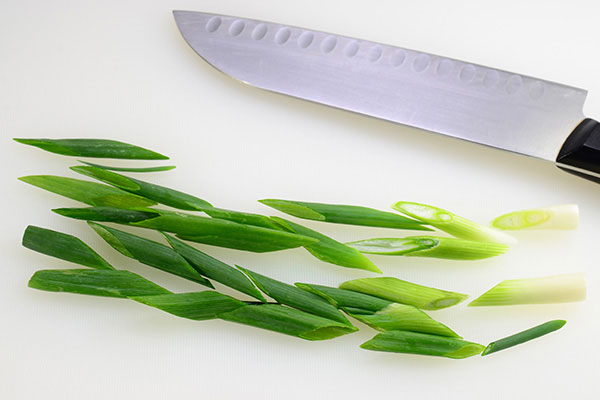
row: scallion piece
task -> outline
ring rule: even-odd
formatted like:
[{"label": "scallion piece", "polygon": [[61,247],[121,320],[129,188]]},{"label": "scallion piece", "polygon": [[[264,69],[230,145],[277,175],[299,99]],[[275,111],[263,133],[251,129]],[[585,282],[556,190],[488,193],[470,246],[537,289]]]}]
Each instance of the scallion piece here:
[{"label": "scallion piece", "polygon": [[326,300],[319,296],[296,287],[238,266],[256,285],[259,289],[279,303],[287,305],[294,308],[351,326],[351,324],[344,315]]},{"label": "scallion piece", "polygon": [[70,169],[84,175],[104,182],[124,191],[135,194],[178,209],[197,211],[212,206],[206,201],[191,195],[172,189],[125,176],[102,168],[91,166],[75,166]]},{"label": "scallion piece", "polygon": [[266,301],[260,292],[248,277],[238,270],[228,265],[193,247],[192,247],[173,237],[165,234],[165,236],[171,247],[187,260],[197,271],[208,278],[221,283],[266,303]]},{"label": "scallion piece", "polygon": [[34,273],[28,284],[29,287],[45,291],[62,292],[109,297],[126,298],[130,296],[136,296],[169,294],[169,291],[159,286],[132,272],[119,270],[66,269],[68,270],[40,270]]},{"label": "scallion piece", "polygon": [[258,201],[264,204],[290,215],[300,218],[333,223],[378,227],[402,229],[421,230],[429,231],[430,229],[426,227],[420,222],[393,213],[381,211],[375,209],[359,206],[316,203],[273,199],[264,199]]},{"label": "scallion piece", "polygon": [[87,222],[109,245],[122,254],[126,256],[134,259],[142,263],[212,288],[212,284],[206,279],[199,274],[181,255],[171,248],[156,242],[122,231],[92,222]]},{"label": "scallion piece", "polygon": [[83,203],[93,206],[105,206],[121,208],[149,207],[157,203],[146,198],[131,194],[116,188],[94,182],[85,181],[71,178],[48,175],[38,175],[18,178],[22,181],[46,190]]},{"label": "scallion piece", "polygon": [[578,206],[573,204],[569,204],[518,211],[505,214],[494,219],[491,224],[495,228],[506,230],[524,230],[545,229],[572,230],[577,228],[579,220],[579,213]]},{"label": "scallion piece", "polygon": [[270,217],[288,231],[305,236],[311,237],[318,240],[319,242],[303,246],[314,256],[323,261],[344,267],[362,269],[374,272],[381,273],[378,267],[374,265],[371,261],[355,249],[313,230],[278,217]]},{"label": "scallion piece", "polygon": [[458,238],[469,240],[510,244],[516,243],[515,239],[504,232],[484,226],[457,215],[449,211],[440,208],[419,203],[400,201],[391,206],[396,210],[429,225],[433,226]]},{"label": "scallion piece", "polygon": [[433,288],[412,283],[392,277],[379,277],[377,278],[364,278],[344,282],[338,287],[345,289],[367,294],[382,298],[393,302],[411,305],[421,309],[434,310],[445,308],[455,305],[466,299],[468,296],[464,294]]},{"label": "scallion piece", "polygon": [[370,340],[362,344],[360,348],[376,351],[425,355],[438,356],[456,359],[461,359],[470,357],[481,353],[485,347],[482,345],[456,338],[406,331],[386,331],[377,335]]},{"label": "scallion piece", "polygon": [[585,300],[586,294],[586,288],[585,279],[583,274],[563,274],[552,276],[522,279],[506,280],[495,286],[470,303],[469,306],[495,306],[510,305],[533,304],[544,304],[576,302]]},{"label": "scallion piece", "polygon": [[20,143],[34,146],[49,152],[69,156],[75,156],[97,158],[131,159],[146,160],[162,160],[169,159],[168,157],[150,150],[133,145],[114,140],[98,139],[23,139],[15,138],[14,140]]},{"label": "scallion piece", "polygon": [[209,208],[202,209],[204,213],[214,218],[222,219],[235,222],[242,224],[250,225],[272,229],[281,230],[281,226],[268,217],[260,214],[242,212],[218,208],[213,207]]},{"label": "scallion piece", "polygon": [[370,239],[346,243],[347,245],[356,249],[362,253],[384,255],[400,255],[410,257],[426,257],[457,260],[477,260],[497,256],[505,253],[510,248],[506,245],[501,243],[485,242],[443,237],[421,236],[413,236],[415,237],[395,238],[382,238]]},{"label": "scallion piece", "polygon": [[346,310],[347,309],[362,310],[368,313],[373,313],[383,309],[393,303],[390,301],[377,297],[361,293],[354,291],[319,285],[303,283],[294,283],[299,288],[305,290],[320,296],[328,301],[335,307]]},{"label": "scallion piece", "polygon": [[22,240],[23,246],[40,253],[78,264],[97,269],[112,270],[112,266],[81,240],[71,235],[31,225],[26,228]]},{"label": "scallion piece", "polygon": [[518,345],[537,338],[562,328],[566,324],[566,320],[553,320],[534,327],[510,336],[490,343],[484,350],[481,355],[483,356]]},{"label": "scallion piece", "polygon": [[63,216],[75,219],[100,222],[110,222],[126,224],[143,221],[160,216],[159,213],[151,209],[142,210],[144,209],[125,209],[110,207],[88,207],[86,208],[62,208],[54,209],[51,211]]},{"label": "scallion piece", "polygon": [[458,334],[445,325],[433,319],[424,312],[415,307],[408,305],[394,303],[381,310],[373,314],[350,313],[351,316],[368,325],[375,329],[383,331],[396,330],[426,333],[443,336],[461,338]]},{"label": "scallion piece", "polygon": [[160,166],[139,168],[125,167],[118,167],[101,165],[80,160],[77,161],[87,165],[113,171],[123,172],[144,173],[157,172],[168,171],[176,168],[176,166]]},{"label": "scallion piece", "polygon": [[282,305],[270,304],[262,305],[248,305],[220,315],[221,319],[261,328],[293,336],[312,341],[317,340],[326,340],[357,331],[358,329],[350,325],[328,319]]}]

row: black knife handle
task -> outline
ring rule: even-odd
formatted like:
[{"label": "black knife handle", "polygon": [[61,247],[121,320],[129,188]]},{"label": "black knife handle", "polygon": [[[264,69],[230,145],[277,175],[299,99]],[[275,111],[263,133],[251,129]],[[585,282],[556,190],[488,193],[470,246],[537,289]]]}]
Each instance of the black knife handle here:
[{"label": "black knife handle", "polygon": [[556,161],[559,167],[565,171],[590,180],[600,183],[600,123],[590,118],[586,118],[577,126],[564,143],[560,151]]}]

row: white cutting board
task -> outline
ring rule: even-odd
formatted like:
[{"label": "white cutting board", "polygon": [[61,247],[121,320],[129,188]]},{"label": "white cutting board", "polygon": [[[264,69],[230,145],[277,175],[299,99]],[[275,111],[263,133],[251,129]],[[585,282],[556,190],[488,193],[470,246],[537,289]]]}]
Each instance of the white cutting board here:
[{"label": "white cutting board", "polygon": [[[597,399],[600,351],[598,240],[600,229],[600,186],[563,173],[550,164],[266,92],[239,83],[213,69],[195,55],[179,35],[171,15],[171,9],[199,10],[274,21],[404,46],[586,88],[590,92],[585,112],[600,118],[600,59],[598,49],[598,1],[507,1],[482,3],[468,0],[399,2],[305,0],[300,2],[266,1],[1,1],[0,6],[0,112],[2,203],[0,306],[0,399],[206,398],[223,399],[417,398],[421,399],[554,398]],[[469,339],[483,344],[558,317],[569,322],[561,331],[509,351],[460,361],[364,351],[358,346],[376,333],[362,324],[360,332],[326,342],[311,342],[221,321],[193,322],[122,300],[35,291],[25,285],[35,269],[76,267],[21,248],[19,242],[26,225],[33,224],[78,235],[119,268],[128,268],[177,291],[195,291],[195,285],[126,259],[103,243],[85,224],[54,215],[49,209],[78,204],[17,182],[18,175],[51,174],[75,176],[66,169],[76,161],[13,143],[11,137],[102,137],[136,143],[171,156],[178,169],[141,178],[195,194],[221,207],[278,215],[255,201],[264,197],[362,205],[385,209],[394,201],[409,200],[435,204],[482,222],[510,210],[573,202],[581,207],[581,225],[578,231],[519,233],[520,243],[506,256],[475,262],[372,257],[384,274],[477,296],[503,279],[587,271],[588,301],[576,304],[472,309],[463,305],[431,314]],[[202,246],[211,255],[291,283],[301,281],[335,285],[349,279],[374,275],[321,263],[301,249],[262,255]],[[306,222],[307,225],[342,240],[399,235],[403,232]]]}]

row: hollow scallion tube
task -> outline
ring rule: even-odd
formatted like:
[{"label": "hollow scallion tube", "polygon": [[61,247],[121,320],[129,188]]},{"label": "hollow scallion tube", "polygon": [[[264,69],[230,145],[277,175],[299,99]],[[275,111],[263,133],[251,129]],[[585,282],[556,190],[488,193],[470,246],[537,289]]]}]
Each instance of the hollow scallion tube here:
[{"label": "hollow scallion tube", "polygon": [[131,159],[144,160],[165,160],[170,158],[150,150],[122,142],[113,140],[101,139],[35,139],[15,138],[14,140],[20,143],[37,147],[46,151],[61,155],[97,158]]},{"label": "hollow scallion tube", "polygon": [[528,230],[545,229],[572,230],[577,228],[579,219],[579,213],[578,206],[573,204],[568,204],[517,211],[501,215],[493,220],[491,224],[494,228],[505,230]]},{"label": "hollow scallion tube", "polygon": [[566,320],[553,320],[534,327],[510,336],[490,343],[484,350],[481,355],[483,356],[512,347],[548,334],[561,328],[566,324]]},{"label": "hollow scallion tube", "polygon": [[383,309],[394,303],[384,299],[359,292],[321,285],[302,283],[294,283],[299,288],[305,290],[320,296],[329,301],[334,307],[345,310],[352,309],[355,313],[357,309],[362,310],[362,313],[373,313]]},{"label": "hollow scallion tube", "polygon": [[144,167],[121,167],[107,166],[88,162],[80,160],[77,161],[87,165],[104,169],[112,171],[125,172],[143,173],[158,172],[167,171],[177,168],[174,166],[166,166]]}]

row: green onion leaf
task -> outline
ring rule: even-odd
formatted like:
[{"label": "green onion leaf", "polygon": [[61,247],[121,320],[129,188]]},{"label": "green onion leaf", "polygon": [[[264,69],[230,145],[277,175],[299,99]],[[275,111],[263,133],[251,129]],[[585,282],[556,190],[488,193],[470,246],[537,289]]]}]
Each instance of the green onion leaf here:
[{"label": "green onion leaf", "polygon": [[169,235],[164,234],[171,247],[187,260],[191,266],[195,268],[199,273],[211,279],[255,298],[265,303],[266,301],[260,292],[254,285],[251,280],[238,270],[180,241]]},{"label": "green onion leaf", "polygon": [[218,318],[219,314],[232,311],[240,307],[246,306],[244,303],[229,296],[213,291],[205,291],[201,292],[168,294],[137,296],[132,296],[129,298],[144,304],[161,310],[179,317],[195,320],[206,320]]},{"label": "green onion leaf", "polygon": [[101,165],[80,160],[77,161],[87,165],[104,169],[114,171],[125,172],[142,173],[157,172],[168,171],[176,168],[176,166],[160,166],[140,168],[118,167],[109,166]]},{"label": "green onion leaf", "polygon": [[405,281],[392,277],[379,277],[377,278],[365,278],[348,281],[341,284],[340,288],[368,294],[398,303],[411,305],[421,309],[434,310],[445,308],[455,305],[466,299],[468,295],[424,286]]},{"label": "green onion leaf", "polygon": [[586,294],[586,288],[585,279],[583,274],[562,274],[553,276],[522,279],[506,280],[495,286],[476,299],[471,302],[468,306],[492,306],[509,305],[532,304],[548,304],[557,303],[576,302],[585,300]]},{"label": "green onion leaf", "polygon": [[67,217],[81,220],[103,222],[111,222],[125,224],[142,221],[149,219],[158,217],[161,214],[151,209],[141,210],[127,209],[123,209],[111,207],[89,207],[87,208],[65,208],[53,209],[52,211],[60,215]]},{"label": "green onion leaf", "polygon": [[279,303],[313,314],[335,321],[340,322],[344,324],[351,325],[345,316],[326,300],[319,296],[296,287],[276,280],[238,266],[256,285],[259,289]]},{"label": "green onion leaf", "polygon": [[482,242],[460,239],[442,237],[422,236],[413,236],[415,237],[395,238],[380,238],[363,240],[347,243],[347,245],[354,248],[363,253],[385,255],[401,255],[409,257],[427,257],[457,260],[477,260],[492,257],[503,254],[510,248],[506,244],[487,242]]},{"label": "green onion leaf", "polygon": [[299,288],[318,295],[327,300],[334,306],[341,309],[355,309],[362,310],[367,313],[373,313],[383,309],[393,303],[387,300],[354,291],[320,285],[301,283],[294,283]]},{"label": "green onion leaf", "polygon": [[15,138],[14,140],[20,143],[34,146],[49,152],[69,156],[75,156],[97,158],[131,159],[146,160],[161,160],[168,159],[168,157],[144,148],[114,140],[98,139],[21,139]]},{"label": "green onion leaf", "polygon": [[503,232],[479,224],[440,208],[419,203],[405,202],[400,201],[394,204],[392,208],[411,217],[437,228],[458,238],[477,241],[492,242],[511,244],[517,243],[514,238]]},{"label": "green onion leaf", "polygon": [[68,270],[40,270],[34,273],[29,282],[29,287],[41,290],[59,292],[64,292],[109,297],[126,298],[130,296],[136,296],[166,294],[171,292],[159,286],[132,272],[119,270],[66,269]]},{"label": "green onion leaf", "polygon": [[502,215],[493,220],[491,224],[493,227],[504,230],[547,229],[572,230],[577,228],[579,219],[579,211],[577,205],[569,204],[571,205],[562,205],[532,209],[513,212]]},{"label": "green onion leaf", "polygon": [[293,336],[312,341],[317,340],[326,340],[357,331],[355,327],[281,305],[269,304],[262,305],[248,305],[220,315],[221,319],[261,328]]},{"label": "green onion leaf", "polygon": [[134,195],[118,189],[98,183],[63,177],[48,175],[38,175],[18,178],[22,181],[46,190],[83,203],[93,206],[107,206],[119,208],[126,208],[147,207],[157,204],[153,201],[139,196]]},{"label": "green onion leaf", "polygon": [[126,256],[134,259],[142,263],[212,288],[212,284],[198,273],[185,259],[174,250],[169,247],[153,241],[122,231],[92,222],[87,222],[104,240],[116,250]]},{"label": "green onion leaf", "polygon": [[421,230],[429,231],[431,229],[424,227],[422,223],[393,213],[381,211],[374,209],[360,206],[314,203],[273,199],[258,200],[264,204],[290,215],[300,218],[333,223],[378,227],[402,229]]},{"label": "green onion leaf", "polygon": [[566,324],[566,320],[553,320],[518,333],[510,336],[490,343],[485,349],[481,355],[483,356],[518,345],[537,338],[562,328]]},{"label": "green onion leaf", "polygon": [[438,356],[456,359],[461,359],[470,357],[481,353],[484,348],[482,345],[456,338],[406,331],[387,331],[379,334],[370,340],[362,344],[360,348],[376,351]]},{"label": "green onion leaf", "polygon": [[383,331],[394,330],[428,333],[435,335],[460,338],[461,337],[445,325],[433,319],[424,312],[415,307],[408,305],[393,303],[387,307],[373,314],[367,315],[350,313],[351,316],[368,325],[375,329]]},{"label": "green onion leaf", "polygon": [[165,205],[184,210],[201,211],[205,208],[212,206],[206,201],[191,195],[165,187],[146,182],[132,178],[101,168],[90,166],[76,166],[71,168],[73,171],[109,184],[124,191],[139,195]]},{"label": "green onion leaf", "polygon": [[272,217],[273,220],[289,231],[298,234],[318,239],[317,243],[304,246],[311,254],[322,261],[345,267],[361,269],[381,273],[378,267],[374,265],[371,261],[355,249],[313,230],[278,217]]},{"label": "green onion leaf", "polygon": [[268,217],[263,215],[236,211],[223,209],[213,207],[201,210],[208,215],[214,218],[227,220],[243,224],[257,226],[272,229],[280,230],[282,229],[280,225],[276,223]]},{"label": "green onion leaf", "polygon": [[23,246],[40,253],[96,269],[112,270],[114,268],[86,244],[82,241],[74,236],[51,230],[31,225],[26,228],[22,241]]}]

